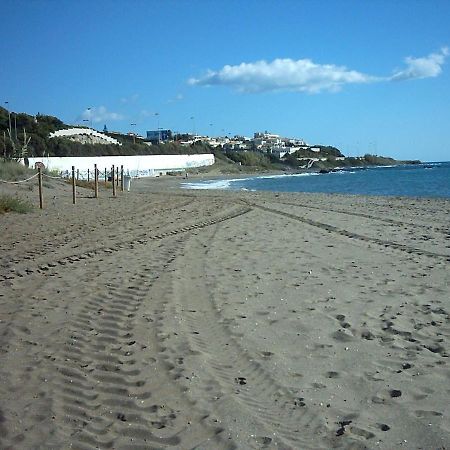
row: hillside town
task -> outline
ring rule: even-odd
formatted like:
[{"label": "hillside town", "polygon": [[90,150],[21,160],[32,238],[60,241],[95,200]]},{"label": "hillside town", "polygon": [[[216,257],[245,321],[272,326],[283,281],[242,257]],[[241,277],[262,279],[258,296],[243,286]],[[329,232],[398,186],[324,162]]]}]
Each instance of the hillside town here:
[{"label": "hillside town", "polygon": [[134,143],[141,143],[147,145],[162,145],[168,143],[175,143],[186,147],[201,143],[205,144],[215,149],[220,149],[225,152],[256,152],[271,155],[282,160],[285,156],[297,154],[297,160],[304,160],[305,165],[312,162],[325,161],[331,156],[337,161],[346,159],[338,149],[320,146],[308,144],[304,139],[285,137],[267,131],[261,132],[255,132],[253,138],[242,136],[223,136],[213,137],[204,135],[175,133],[167,129],[149,130],[146,137],[131,132],[126,135],[120,132],[108,131],[105,125],[103,134],[90,128],[73,128],[56,131],[50,134],[50,138],[67,138],[73,141],[85,144],[113,144],[121,146],[123,138],[132,139]]},{"label": "hillside town", "polygon": [[[308,150],[314,153],[320,153],[320,147],[309,145],[303,138],[294,138],[284,137],[267,131],[261,132],[255,132],[253,138],[242,136],[223,136],[216,137],[188,134],[179,135],[175,134],[170,130],[160,130],[156,131],[147,131],[147,140],[155,144],[175,141],[186,146],[194,144],[197,142],[202,142],[214,148],[219,147],[225,151],[256,151],[264,153],[269,153],[281,158],[287,154],[292,154],[300,150]],[[136,138],[145,139],[141,136],[136,136]]]},{"label": "hillside town", "polygon": [[0,130],[4,130],[0,137],[0,147],[3,151],[3,157],[17,159],[40,157],[120,156],[151,155],[213,154],[227,163],[225,170],[234,170],[233,165],[243,165],[249,170],[296,170],[301,169],[330,170],[334,168],[373,165],[383,165],[400,163],[391,158],[368,154],[356,157],[345,156],[338,148],[328,145],[311,144],[301,137],[287,137],[268,131],[254,132],[253,137],[225,134],[221,136],[200,135],[196,133],[184,133],[161,128],[146,131],[145,136],[131,131],[127,133],[109,130],[105,124],[101,132],[91,126],[68,125],[56,117],[39,114],[13,113],[0,106]]}]

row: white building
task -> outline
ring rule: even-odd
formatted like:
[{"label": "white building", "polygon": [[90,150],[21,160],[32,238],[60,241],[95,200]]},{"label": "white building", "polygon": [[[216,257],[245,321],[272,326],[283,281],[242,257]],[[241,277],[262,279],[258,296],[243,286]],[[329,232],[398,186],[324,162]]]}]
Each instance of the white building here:
[{"label": "white building", "polygon": [[274,146],[270,148],[270,153],[277,157],[281,159],[283,157],[287,154],[291,154],[295,153],[298,149],[299,148],[291,147],[278,146]]},{"label": "white building", "polygon": [[280,137],[279,135],[266,132],[262,133],[263,132],[255,132],[254,135],[253,143],[257,148],[261,148],[268,145],[277,146],[284,146],[284,142]]}]

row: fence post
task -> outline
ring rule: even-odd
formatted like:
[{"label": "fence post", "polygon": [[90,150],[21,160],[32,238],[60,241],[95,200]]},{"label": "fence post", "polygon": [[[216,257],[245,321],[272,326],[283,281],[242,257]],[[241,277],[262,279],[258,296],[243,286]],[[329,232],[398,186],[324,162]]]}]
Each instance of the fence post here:
[{"label": "fence post", "polygon": [[[76,185],[75,172],[75,168],[76,167],[72,166],[72,181],[73,199],[73,204],[76,204]],[[78,173],[78,170],[77,171]]]},{"label": "fence post", "polygon": [[104,172],[104,180],[106,184],[107,182],[107,170],[105,167]]},{"label": "fence post", "polygon": [[77,169],[76,172],[76,179],[79,180],[79,169]]},{"label": "fence post", "polygon": [[98,173],[97,164],[94,164],[94,186],[95,198],[98,198],[99,196],[98,179]]},{"label": "fence post", "polygon": [[124,177],[123,179],[124,174],[123,165],[121,165],[121,190],[123,193],[124,189]]},{"label": "fence post", "polygon": [[38,167],[38,175],[39,193],[39,197],[40,209],[43,209],[43,190],[42,175],[42,171],[41,167]]},{"label": "fence post", "polygon": [[90,170],[88,167],[87,172],[87,180],[89,183],[90,179]]},{"label": "fence post", "polygon": [[112,169],[111,173],[112,179],[111,177],[112,183],[113,197],[117,196],[116,195],[115,175],[115,169],[114,165],[112,165]]},{"label": "fence post", "polygon": [[119,167],[117,167],[116,170],[116,186],[119,186]]}]

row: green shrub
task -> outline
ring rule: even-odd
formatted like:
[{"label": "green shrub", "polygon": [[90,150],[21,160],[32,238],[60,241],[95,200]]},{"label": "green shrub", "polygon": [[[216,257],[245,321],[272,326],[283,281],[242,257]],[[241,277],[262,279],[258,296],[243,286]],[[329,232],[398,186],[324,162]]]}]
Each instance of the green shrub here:
[{"label": "green shrub", "polygon": [[11,181],[16,181],[28,178],[36,173],[35,171],[26,167],[25,166],[14,161],[0,161],[0,180]]},{"label": "green shrub", "polygon": [[244,166],[258,166],[266,169],[271,168],[271,161],[268,156],[259,153],[253,152],[244,152],[228,151],[226,153],[226,157],[236,162],[240,162]]},{"label": "green shrub", "polygon": [[18,197],[6,195],[0,195],[0,214],[9,212],[26,213],[32,210],[33,206],[27,201]]}]

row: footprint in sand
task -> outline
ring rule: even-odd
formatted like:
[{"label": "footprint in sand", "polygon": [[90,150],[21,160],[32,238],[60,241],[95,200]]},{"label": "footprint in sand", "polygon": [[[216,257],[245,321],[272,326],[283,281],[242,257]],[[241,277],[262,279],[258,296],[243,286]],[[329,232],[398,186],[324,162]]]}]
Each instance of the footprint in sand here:
[{"label": "footprint in sand", "polygon": [[331,336],[332,338],[339,342],[349,342],[353,340],[354,338],[348,331],[341,329],[331,334]]},{"label": "footprint in sand", "polygon": [[257,436],[259,437],[255,437],[256,444],[257,443],[260,447],[261,448],[265,448],[269,446],[272,442],[272,438],[265,436]]},{"label": "footprint in sand", "polygon": [[443,414],[439,412],[435,411],[419,410],[415,410],[414,412],[417,417],[422,418],[429,418],[442,416]]},{"label": "footprint in sand", "polygon": [[339,378],[340,376],[339,372],[331,371],[327,372],[326,371],[325,377],[328,378],[332,379],[333,378]]}]

